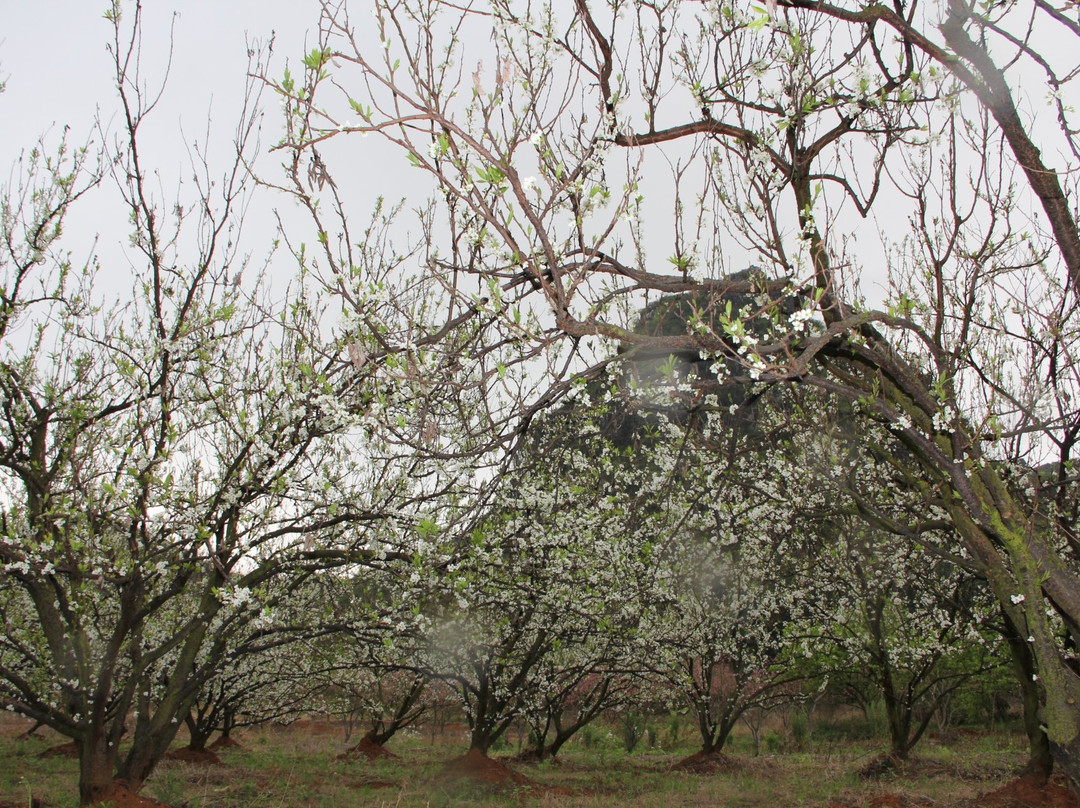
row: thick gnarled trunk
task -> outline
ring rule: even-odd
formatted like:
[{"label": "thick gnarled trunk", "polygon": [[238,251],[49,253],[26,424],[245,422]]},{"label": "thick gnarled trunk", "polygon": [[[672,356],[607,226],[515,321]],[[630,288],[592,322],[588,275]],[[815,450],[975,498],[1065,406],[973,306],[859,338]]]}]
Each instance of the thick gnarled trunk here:
[{"label": "thick gnarled trunk", "polygon": [[87,806],[107,799],[116,786],[116,777],[118,750],[115,745],[111,745],[105,733],[93,733],[75,742],[79,753],[79,793],[80,805]]}]

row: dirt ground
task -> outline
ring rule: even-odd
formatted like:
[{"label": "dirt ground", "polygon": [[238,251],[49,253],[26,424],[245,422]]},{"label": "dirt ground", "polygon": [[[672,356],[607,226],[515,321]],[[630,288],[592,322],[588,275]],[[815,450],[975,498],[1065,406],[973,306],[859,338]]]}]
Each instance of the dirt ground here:
[{"label": "dirt ground", "polygon": [[[962,734],[920,748],[921,755],[904,771],[865,777],[877,754],[872,745],[835,741],[797,753],[754,756],[737,751],[710,755],[694,754],[690,736],[683,747],[626,754],[612,731],[595,732],[567,746],[558,760],[538,764],[515,761],[514,748],[502,748],[491,758],[466,750],[458,732],[433,741],[425,730],[393,738],[386,748],[362,741],[346,745],[341,724],[309,718],[292,724],[241,731],[231,744],[197,753],[185,748],[183,737],[138,795],[119,784],[109,798],[111,808],[176,808],[197,804],[202,808],[240,808],[269,803],[286,808],[338,805],[406,808],[437,804],[447,806],[631,806],[697,806],[738,805],[753,808],[802,805],[817,808],[1080,808],[1080,804],[1059,778],[1047,784],[1015,778],[1024,757],[1023,741],[1015,735]],[[47,729],[25,738],[29,724],[11,715],[0,716],[0,757],[13,763],[0,772],[0,808],[73,808],[77,803],[77,764],[72,746]]]}]

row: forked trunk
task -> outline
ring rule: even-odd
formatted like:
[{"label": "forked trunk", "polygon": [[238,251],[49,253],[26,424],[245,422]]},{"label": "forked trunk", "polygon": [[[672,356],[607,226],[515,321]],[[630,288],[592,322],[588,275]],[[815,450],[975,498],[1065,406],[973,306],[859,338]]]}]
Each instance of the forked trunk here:
[{"label": "forked trunk", "polygon": [[[889,757],[898,761],[906,761],[914,744],[910,737],[910,727],[911,717],[910,708],[899,696],[887,690],[884,699],[890,732],[890,750]],[[892,684],[891,677],[886,676],[887,686],[891,688]]]},{"label": "forked trunk", "polygon": [[378,729],[372,728],[367,732],[362,740],[380,747],[384,746],[396,733],[397,727],[392,725]]},{"label": "forked trunk", "polygon": [[189,748],[194,751],[204,751],[208,741],[214,730],[212,726],[208,727],[205,722],[200,724],[191,712],[185,718],[185,723],[189,732]]},{"label": "forked trunk", "polygon": [[715,737],[714,728],[709,718],[707,705],[700,705],[695,702],[696,714],[699,732],[702,740],[701,754],[711,754],[715,749]]}]

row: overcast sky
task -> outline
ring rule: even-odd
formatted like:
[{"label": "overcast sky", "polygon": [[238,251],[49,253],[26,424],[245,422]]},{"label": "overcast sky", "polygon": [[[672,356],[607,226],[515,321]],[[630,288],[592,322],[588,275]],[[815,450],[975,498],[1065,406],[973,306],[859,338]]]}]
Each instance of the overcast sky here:
[{"label": "overcast sky", "polygon": [[[111,114],[114,102],[107,45],[113,32],[103,15],[109,4],[101,0],[0,0],[0,69],[8,84],[0,103],[6,125],[0,129],[0,154],[9,164],[12,156],[52,125],[70,125],[75,133],[88,130],[98,107]],[[319,21],[317,0],[148,0],[144,11],[145,67],[148,77],[161,77],[175,8],[173,64],[159,126],[168,129],[183,123],[185,130],[202,130],[208,109],[221,124],[231,127],[231,116],[243,94],[247,39],[266,41],[276,33],[278,55],[298,58],[303,51],[305,33],[314,29]]]},{"label": "overcast sky", "polygon": [[[147,164],[160,172],[166,197],[174,193],[175,178],[190,177],[188,145],[205,140],[208,119],[220,169],[224,169],[245,87],[248,44],[276,40],[271,75],[280,76],[287,60],[295,66],[314,43],[319,17],[319,0],[145,0],[143,71],[150,86],[164,77],[172,27],[173,55],[169,78],[160,108],[147,123],[143,144]],[[40,136],[54,143],[65,126],[71,126],[69,140],[79,144],[94,136],[96,117],[115,135],[121,131],[107,45],[113,33],[104,16],[107,0],[0,0],[0,74],[8,83],[0,99],[0,182],[7,182],[20,151],[32,147]],[[336,179],[345,196],[409,193],[410,201],[420,204],[430,190],[398,153],[380,154],[376,137],[362,141],[353,137],[323,147],[348,150],[347,172]],[[106,218],[103,205],[70,221],[67,232],[87,243],[100,232],[102,249],[127,241],[126,218]],[[263,98],[266,114],[259,167],[266,177],[279,178],[278,158],[267,150],[281,134],[280,106],[271,94]],[[251,227],[265,243],[274,223],[265,217]],[[259,198],[263,216],[282,199]],[[363,215],[369,207],[363,200],[350,205],[353,215]],[[354,6],[356,21],[367,20],[362,1]],[[874,230],[874,223],[855,224],[855,229]],[[131,13],[132,2],[125,0],[122,8]]]},{"label": "overcast sky", "polygon": [[[179,181],[188,211],[194,201],[190,145],[206,143],[208,121],[212,168],[218,177],[227,169],[234,154],[232,144],[247,82],[248,46],[275,40],[269,75],[281,78],[287,61],[298,74],[302,57],[317,43],[320,0],[144,0],[142,72],[151,89],[165,76],[172,27],[172,60],[162,101],[140,130],[141,158],[154,174],[162,210],[172,211]],[[104,17],[108,0],[0,0],[0,75],[7,83],[0,99],[0,185],[16,184],[18,156],[43,137],[47,146],[54,146],[68,125],[68,141],[77,146],[99,137],[94,120],[100,120],[113,137],[124,134],[108,52],[113,27]],[[325,150],[345,149],[345,159],[336,161],[338,186],[355,221],[366,221],[375,199],[383,195],[393,202],[406,195],[410,205],[421,206],[432,190],[430,180],[376,137],[325,144]],[[123,297],[131,289],[130,226],[114,183],[107,181],[91,200],[79,203],[64,225],[65,244],[77,265],[95,251],[105,271],[104,297]],[[310,218],[282,193],[259,191],[245,218],[242,250],[261,266],[276,235],[278,216],[284,217],[292,241],[312,243],[316,231]],[[272,90],[262,95],[263,123],[256,169],[262,178],[282,183],[281,154],[269,150],[284,132],[281,105]],[[295,276],[295,262],[279,248],[270,267],[275,283],[288,283]],[[398,242],[414,242],[417,229],[414,223],[399,233]],[[368,21],[367,11],[355,14],[358,25]],[[125,0],[121,8],[130,15],[135,3]]]},{"label": "overcast sky", "polygon": [[[206,140],[208,122],[216,173],[224,171],[231,156],[231,145],[245,90],[247,67],[247,42],[265,42],[275,37],[274,75],[280,74],[286,59],[296,64],[313,41],[319,18],[318,0],[146,0],[143,21],[144,48],[141,61],[145,82],[152,88],[165,76],[172,27],[173,53],[164,95],[157,111],[147,121],[141,142],[145,164],[159,175],[164,206],[171,207],[179,178],[191,193],[189,144]],[[16,184],[18,156],[41,139],[54,146],[67,126],[69,142],[76,145],[100,139],[94,124],[98,118],[114,137],[123,133],[108,50],[113,27],[103,18],[109,4],[103,0],[0,0],[0,74],[6,81],[6,91],[0,95],[0,184]],[[81,261],[96,239],[107,275],[128,275],[111,269],[130,236],[125,213],[119,207],[115,187],[102,187],[93,200],[77,206],[65,226],[65,245]],[[246,225],[249,249],[257,259],[266,253],[273,231],[272,208],[282,202],[262,194]],[[262,169],[273,173],[278,161],[267,149],[281,134],[280,106],[270,94],[263,98],[266,113],[260,147]],[[134,4],[125,1],[123,9],[130,14]]]}]

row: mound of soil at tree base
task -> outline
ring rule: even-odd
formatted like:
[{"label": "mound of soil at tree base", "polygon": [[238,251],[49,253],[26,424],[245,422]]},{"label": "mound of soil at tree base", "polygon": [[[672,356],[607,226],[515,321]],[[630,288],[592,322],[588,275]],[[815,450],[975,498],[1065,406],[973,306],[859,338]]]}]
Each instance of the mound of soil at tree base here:
[{"label": "mound of soil at tree base", "polygon": [[374,741],[366,735],[361,741],[336,758],[345,761],[353,760],[363,757],[369,760],[374,760],[382,758],[389,759],[396,759],[397,755]]},{"label": "mound of soil at tree base", "polygon": [[108,792],[90,807],[93,808],[171,808],[167,804],[148,797],[144,797],[131,790],[124,781],[116,781]]},{"label": "mound of soil at tree base", "polygon": [[540,753],[534,748],[524,750],[510,758],[509,761],[518,764],[529,764],[546,763],[552,766],[562,766],[563,760],[560,756],[547,753],[541,758]]},{"label": "mound of soil at tree base", "polygon": [[[524,764],[537,763],[541,762],[540,753],[535,749],[526,749],[508,759],[515,764]],[[556,759],[548,757],[547,759],[556,764]]]},{"label": "mound of soil at tree base", "polygon": [[471,749],[468,753],[447,763],[444,768],[444,773],[450,777],[465,778],[482,785],[498,788],[510,788],[523,786],[538,787],[538,785],[525,776],[515,772],[504,765],[486,756],[477,749]]},{"label": "mound of soil at tree base", "polygon": [[213,765],[220,766],[224,765],[215,752],[209,749],[194,749],[189,746],[174,750],[167,753],[166,757],[172,760],[176,760],[191,764],[209,766]]},{"label": "mound of soil at tree base", "polygon": [[231,737],[220,736],[207,746],[208,749],[216,751],[216,750],[224,748],[243,748],[241,744]]},{"label": "mound of soil at tree base", "polygon": [[774,760],[767,758],[735,758],[718,751],[708,753],[700,751],[687,757],[672,765],[670,771],[705,775],[744,772],[763,775],[775,770],[776,766]]},{"label": "mound of soil at tree base", "polygon": [[1000,788],[962,804],[961,808],[1080,808],[1080,801],[1074,793],[1068,789],[1066,782],[1062,776],[1055,776],[1048,782],[1038,777],[1024,777],[1011,781]]},{"label": "mound of soil at tree base", "polygon": [[75,741],[71,741],[65,743],[50,747],[37,754],[39,758],[61,757],[66,757],[77,758],[79,754]]},{"label": "mound of soil at tree base", "polygon": [[733,772],[739,767],[733,758],[720,752],[704,752],[700,751],[683,759],[672,765],[671,771],[684,772],[696,774],[713,774]]},{"label": "mound of soil at tree base", "polygon": [[875,757],[858,771],[858,776],[863,779],[877,779],[888,776],[901,775],[911,772],[917,767],[917,760],[913,758],[905,760],[887,753]]}]

